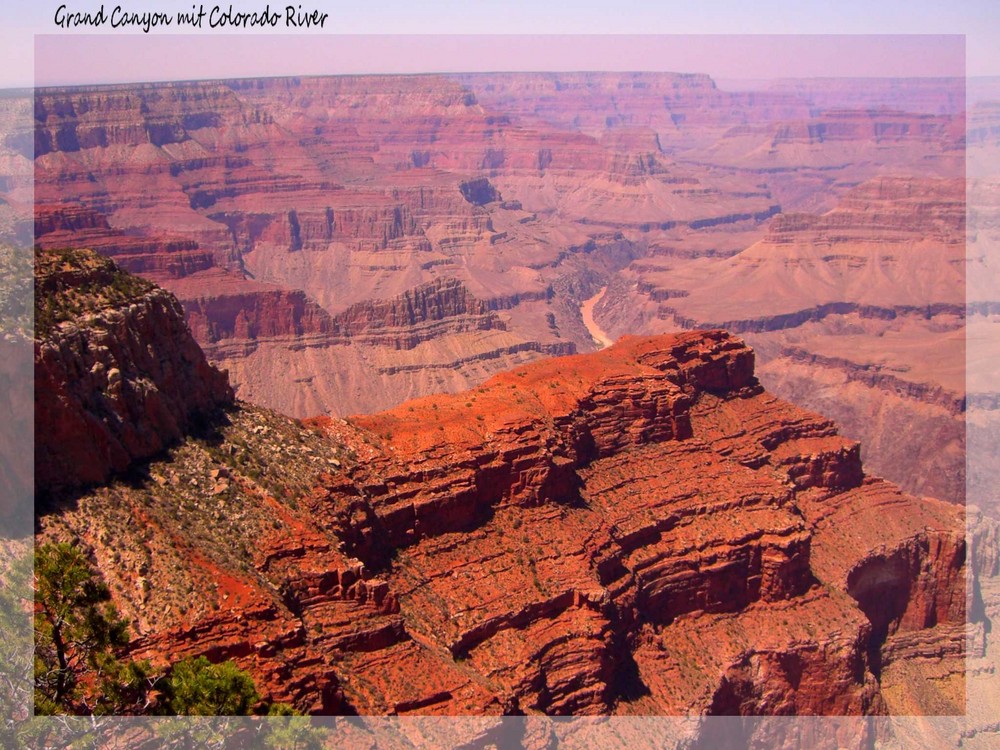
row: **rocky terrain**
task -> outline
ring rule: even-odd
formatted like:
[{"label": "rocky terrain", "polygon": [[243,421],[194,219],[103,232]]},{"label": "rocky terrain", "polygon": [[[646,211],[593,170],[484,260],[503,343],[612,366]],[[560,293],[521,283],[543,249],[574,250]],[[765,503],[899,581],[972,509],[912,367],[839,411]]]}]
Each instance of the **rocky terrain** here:
[{"label": "rocky terrain", "polygon": [[[851,426],[852,436],[861,440],[867,463],[878,473],[914,472],[904,484],[915,491],[949,499],[962,499],[965,485],[965,184],[962,180],[880,178],[861,183],[824,215],[788,213],[774,219],[763,239],[728,259],[704,259],[680,266],[671,259],[648,261],[641,271],[624,271],[643,292],[645,305],[602,303],[613,333],[639,325],[638,317],[666,330],[715,324],[746,335],[764,359],[760,377],[783,396]],[[925,437],[920,442],[899,441],[899,434],[916,429]]]},{"label": "rocky terrain", "polygon": [[[294,78],[38,90],[33,133],[10,138],[14,157],[35,156],[35,234],[42,247],[90,246],[175,293],[210,361],[228,370],[238,396],[297,417],[374,412],[417,396],[466,389],[505,369],[547,356],[592,351],[608,337],[728,324],[748,337],[759,353],[762,379],[777,393],[839,420],[875,468],[911,490],[960,502],[963,482],[961,335],[964,328],[964,88],[961,80],[811,80],[764,83],[752,90],[728,90],[703,74],[556,73]],[[606,289],[588,310],[589,329],[580,307]]]},{"label": "rocky terrain", "polygon": [[225,375],[209,365],[186,328],[177,301],[166,291],[117,269],[112,262],[86,251],[47,252],[36,257],[35,278],[36,317],[35,372],[35,484],[40,492],[101,482],[124,470],[135,460],[153,456],[189,432],[196,421],[234,398]]},{"label": "rocky terrain", "polygon": [[[188,438],[164,431],[167,452],[139,460],[109,484],[56,494],[39,526],[41,538],[77,539],[106,572],[137,633],[136,652],[235,656],[273,696],[308,710],[419,714],[488,711],[618,713],[616,722],[565,724],[472,719],[461,741],[707,747],[735,742],[759,747],[991,747],[997,732],[996,565],[996,264],[997,106],[971,100],[964,131],[964,88],[947,81],[790,81],[736,89],[702,76],[596,74],[520,75],[274,80],[38,92],[34,132],[4,129],[1,236],[31,236],[22,210],[31,201],[32,141],[38,139],[36,229],[46,247],[90,245],[175,292],[208,359],[229,370],[236,393],[294,416],[333,415],[301,423],[239,401],[215,421],[187,420]],[[950,511],[841,470],[857,457],[826,464],[846,487],[775,490],[796,481],[771,439],[743,465],[757,419],[731,409],[768,402],[768,395],[696,393],[687,409],[691,436],[673,440],[683,408],[658,430],[617,423],[605,456],[565,438],[567,396],[493,400],[480,390],[398,406],[406,398],[466,389],[511,366],[554,354],[592,351],[609,338],[724,325],[734,328],[756,351],[756,374],[769,391],[823,414],[859,445],[866,471],[896,479],[910,492],[961,501],[968,481],[970,585],[964,637],[937,602],[954,577]],[[455,744],[454,727],[428,721],[359,725],[358,741]],[[703,721],[648,714],[862,710],[881,717],[791,724],[778,719]],[[717,509],[730,474],[739,495],[748,476],[761,483],[743,509]],[[482,427],[510,409],[525,419],[524,441]],[[665,405],[674,397],[640,375],[628,398]],[[600,353],[625,384],[636,349]],[[496,573],[499,595],[472,566],[444,570],[465,554]],[[480,494],[512,467],[524,479],[501,484],[502,500]],[[723,596],[713,565],[746,577]],[[767,586],[756,557],[786,559]],[[31,102],[5,98],[0,114],[31,110]],[[694,467],[716,464],[715,479],[693,479]],[[436,675],[431,684],[409,688],[412,673]],[[829,470],[797,468],[806,485]],[[863,522],[888,535],[878,547]],[[602,385],[604,406],[620,396]],[[442,441],[461,446],[454,461]]]},{"label": "rocky terrain", "polygon": [[[961,511],[950,504],[909,495],[863,471],[857,442],[840,437],[830,421],[770,396],[754,377],[754,353],[739,337],[713,330],[622,340],[598,353],[549,359],[498,375],[466,393],[425,397],[370,416],[297,420],[229,398],[221,375],[203,372],[205,383],[221,383],[185,435],[149,459],[137,450],[113,480],[73,490],[53,486],[38,522],[37,540],[72,540],[96,562],[133,631],[131,652],[158,661],[199,654],[235,661],[253,675],[264,695],[310,712],[380,714],[810,714],[963,713],[967,551]],[[67,255],[42,253],[40,283],[65,282],[57,290],[90,311],[72,329],[87,345],[64,350],[65,370],[74,381],[102,342],[124,372],[131,362],[147,403],[170,394],[157,372],[185,373],[192,341],[168,295],[149,287],[109,307],[107,292],[94,293],[87,280],[108,267],[89,253],[68,256],[87,273],[67,272]],[[112,380],[94,378],[75,389],[39,388],[36,410],[85,410],[105,430],[125,420],[138,435],[161,430],[159,410],[99,411],[94,403],[122,404]],[[161,327],[172,335],[149,341],[150,360],[124,358],[123,344],[145,330],[142,300],[163,299]],[[48,368],[45,352],[70,329],[64,322],[41,334],[35,368]],[[70,434],[52,437],[52,451],[69,456]],[[979,556],[977,566],[995,572],[995,558]]]},{"label": "rocky terrain", "polygon": [[9,245],[0,240],[0,393],[0,418],[8,428],[0,436],[0,528],[12,536],[24,535],[30,527],[25,525],[30,518],[29,499],[32,495],[32,461],[25,457],[19,438],[30,433],[32,424],[30,338],[32,326],[31,263],[29,251]]},{"label": "rocky terrain", "polygon": [[22,439],[32,431],[32,379],[31,332],[33,320],[31,272],[32,267],[33,173],[32,154],[24,152],[23,145],[31,142],[32,105],[25,91],[2,91],[0,95],[0,420],[8,427],[0,432],[0,536],[20,539],[30,534],[32,483],[32,460],[24,450]]}]

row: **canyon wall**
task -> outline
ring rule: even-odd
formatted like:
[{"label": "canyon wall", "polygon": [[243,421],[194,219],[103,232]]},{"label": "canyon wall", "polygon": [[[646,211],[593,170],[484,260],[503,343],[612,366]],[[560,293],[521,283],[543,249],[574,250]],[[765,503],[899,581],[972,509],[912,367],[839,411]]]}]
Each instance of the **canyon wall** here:
[{"label": "canyon wall", "polygon": [[[736,94],[700,75],[461,76],[457,90],[438,78],[249,81],[39,92],[36,229],[44,246],[91,246],[174,289],[209,356],[235,372],[239,393],[298,415],[370,411],[439,390],[459,390],[519,361],[594,347],[576,306],[607,286],[595,316],[613,334],[728,323],[752,340],[764,384],[843,423],[871,471],[893,475],[914,492],[961,500],[965,408],[980,444],[969,481],[977,501],[968,554],[983,587],[970,592],[966,717],[920,721],[918,733],[890,720],[822,727],[804,736],[768,720],[686,724],[692,746],[716,747],[725,738],[761,742],[929,744],[944,725],[942,746],[988,747],[996,732],[995,647],[977,622],[997,617],[995,499],[989,466],[997,400],[988,364],[972,359],[968,395],[964,387],[964,335],[986,343],[995,320],[995,175],[971,174],[968,266],[961,261],[964,161],[961,88],[942,81],[794,81]],[[77,539],[101,566],[132,623],[136,653],[236,657],[274,697],[321,712],[615,711],[622,713],[860,710],[908,715],[962,711],[956,583],[963,551],[946,506],[909,497],[860,472],[855,444],[835,437],[829,423],[750,391],[695,392],[651,372],[624,374],[634,353],[582,402],[597,421],[567,419],[565,400],[521,397],[532,427],[499,424],[502,445],[481,425],[513,404],[480,412],[481,393],[412,404],[349,424],[334,418],[305,425],[242,403],[217,425],[131,466],[130,481],[89,490],[40,520],[41,539]],[[0,185],[0,230],[30,237],[30,227],[11,218],[31,199],[31,133],[7,141],[16,175]],[[970,112],[971,144],[995,148],[995,106]],[[490,564],[510,603],[498,603],[466,557]],[[516,741],[580,740],[572,729],[517,730]],[[433,461],[410,476],[409,433],[419,434]],[[583,513],[606,508],[630,521],[610,531]],[[442,445],[456,433],[463,452],[453,467]],[[344,330],[374,346],[354,359]],[[625,745],[634,737],[619,725],[601,736]],[[508,738],[499,722],[484,724],[483,739]],[[732,284],[737,266],[761,283]],[[971,318],[960,308],[967,275]],[[710,481],[696,471],[723,463]],[[447,600],[457,588],[473,601]]]},{"label": "canyon wall", "polygon": [[[672,257],[650,258],[625,270],[596,308],[597,317],[612,334],[638,327],[666,330],[717,325],[746,335],[761,356],[760,378],[778,394],[837,420],[850,436],[861,441],[866,463],[874,472],[894,478],[908,490],[961,502],[965,490],[966,331],[965,184],[957,179],[885,177],[863,182],[844,196],[834,209],[822,214],[786,213],[774,218],[762,240],[727,259],[706,258],[681,265]],[[639,291],[640,305],[629,291],[629,280]],[[907,441],[899,436],[914,431],[921,438]],[[986,382],[976,385],[991,392]]]}]

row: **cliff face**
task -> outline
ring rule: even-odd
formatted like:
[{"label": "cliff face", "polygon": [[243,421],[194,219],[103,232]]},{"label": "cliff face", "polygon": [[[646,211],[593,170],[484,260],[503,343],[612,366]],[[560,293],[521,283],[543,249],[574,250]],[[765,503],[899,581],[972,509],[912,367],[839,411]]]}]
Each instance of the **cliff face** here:
[{"label": "cliff face", "polygon": [[[180,298],[196,337],[213,361],[229,369],[240,396],[299,415],[381,409],[411,396],[470,387],[492,373],[548,353],[587,350],[594,346],[579,317],[581,264],[603,267],[607,261],[600,249],[580,264],[581,248],[606,245],[622,227],[643,235],[666,226],[766,215],[776,204],[755,179],[716,175],[674,164],[657,137],[665,125],[687,140],[699,123],[730,123],[732,106],[749,104],[748,97],[722,94],[706,76],[641,76],[625,91],[616,76],[455,78],[414,76],[273,79],[39,90],[35,98],[36,235],[42,247],[90,246],[164,285]],[[455,280],[484,302],[515,300],[503,326],[443,331],[428,346],[424,330],[400,331],[383,344],[371,339],[363,356],[315,333],[323,327],[313,305],[334,316],[356,305],[382,303],[425,286]],[[532,101],[551,96],[557,113],[582,112],[586,121],[567,128],[564,117],[531,117]],[[620,103],[655,113],[642,124],[602,113]],[[267,358],[284,362],[280,375],[259,366],[254,339],[267,338]],[[803,100],[779,96],[782,117],[806,114]],[[555,289],[555,298],[536,305],[540,291]],[[372,368],[393,372],[371,383]],[[672,111],[663,110],[663,96],[670,96]],[[265,308],[272,325],[259,321]]]},{"label": "cliff face", "polygon": [[321,418],[303,424],[242,404],[217,425],[209,439],[186,440],[133,478],[75,496],[75,504],[41,518],[41,539],[75,537],[91,551],[134,629],[133,653],[156,660],[201,654],[237,660],[271,697],[313,712],[422,713],[872,714],[886,712],[879,679],[887,664],[960,664],[964,641],[953,636],[964,621],[964,545],[958,513],[943,503],[912,498],[862,472],[857,444],[838,436],[833,423],[770,397],[754,379],[752,349],[721,330],[644,339],[628,338],[597,354],[558,358],[500,375],[464,395],[426,397],[381,414],[344,420]]},{"label": "cliff face", "polygon": [[[997,400],[985,375],[965,393],[965,273],[981,328],[997,316],[988,283],[996,188],[986,178],[964,255],[964,81],[796,81],[764,91],[732,92],[699,75],[595,73],[258,80],[38,91],[34,134],[17,132],[16,176],[0,185],[0,225],[34,200],[37,241],[44,247],[89,246],[168,286],[182,302],[197,340],[229,370],[240,393],[295,415],[369,412],[432,393],[461,390],[541,355],[593,348],[578,307],[589,298],[593,321],[613,336],[728,323],[748,335],[766,388],[822,412],[858,440],[865,469],[904,481],[909,492],[961,499],[966,404],[983,403],[968,428],[988,432]],[[196,654],[237,659],[272,697],[315,712],[841,713],[943,714],[963,711],[961,570],[966,553],[978,574],[996,573],[996,520],[976,519],[967,554],[951,508],[908,496],[862,472],[856,443],[837,437],[831,423],[775,400],[745,377],[746,355],[739,342],[701,335],[620,348],[513,375],[452,399],[421,400],[350,424],[331,418],[304,424],[240,403],[198,437],[175,441],[151,461],[133,462],[128,481],[92,488],[40,519],[41,538],[74,539],[98,562],[132,623],[135,653],[160,661]],[[941,745],[988,746],[996,731],[996,644],[976,621],[1000,616],[995,576],[970,596],[969,715]],[[128,432],[122,415],[168,426],[115,402],[110,382],[60,364],[48,377],[83,381],[97,426],[78,414],[76,435]],[[864,723],[861,739],[824,721],[814,729],[817,747],[881,744],[884,723]],[[706,390],[687,380],[692,352],[714,364],[732,358],[737,379]],[[989,147],[999,129],[984,108],[970,113],[969,143]],[[803,744],[764,720],[756,745]],[[929,746],[931,722],[921,721],[901,746]],[[994,492],[981,462],[969,485]],[[697,747],[728,745],[708,728]],[[87,453],[65,471],[111,459]],[[92,344],[85,338],[68,359],[85,361]],[[123,337],[124,358],[143,359]]]},{"label": "cliff face", "polygon": [[457,279],[442,279],[418,285],[390,298],[360,302],[332,315],[300,291],[289,291],[271,284],[231,284],[225,277],[216,277],[217,284],[208,283],[186,303],[189,325],[211,361],[233,362],[229,377],[244,398],[275,405],[292,416],[330,412],[329,404],[338,404],[334,412],[361,411],[375,404],[386,407],[425,390],[455,390],[502,370],[512,362],[525,362],[543,355],[575,353],[576,343],[563,337],[554,325],[528,339],[512,331],[512,305],[548,308],[548,289],[483,301]]},{"label": "cliff face", "polygon": [[109,262],[92,253],[78,251],[63,253],[43,253],[36,257],[36,322],[41,336],[35,341],[35,482],[40,491],[104,482],[111,474],[125,470],[134,459],[148,458],[184,436],[197,419],[232,401],[233,395],[224,374],[209,365],[185,325],[179,304],[169,293],[125,276]]},{"label": "cliff face", "polygon": [[[643,294],[665,301],[656,314],[686,327],[713,321],[742,332],[767,332],[796,327],[828,316],[856,312],[869,317],[891,318],[909,313],[946,316],[963,313],[965,281],[964,262],[965,222],[964,180],[898,178],[875,178],[852,189],[833,209],[822,214],[784,213],[770,221],[766,237],[730,258],[711,264],[711,274],[696,266],[673,273],[657,273],[652,266],[644,274]],[[656,294],[667,282],[674,295]],[[762,289],[781,290],[763,299]]]}]

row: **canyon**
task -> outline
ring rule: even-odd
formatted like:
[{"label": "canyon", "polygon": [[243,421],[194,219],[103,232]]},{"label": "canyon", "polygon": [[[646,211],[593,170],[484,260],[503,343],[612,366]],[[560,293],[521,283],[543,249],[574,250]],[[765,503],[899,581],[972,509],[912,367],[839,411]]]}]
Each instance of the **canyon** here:
[{"label": "canyon", "polygon": [[866,463],[911,491],[961,502],[964,483],[963,333],[965,328],[964,83],[957,79],[783,81],[729,92],[706,75],[658,73],[483,74],[256,79],[39,90],[35,96],[33,150],[35,171],[35,237],[41,247],[91,247],[176,294],[209,361],[226,368],[238,396],[296,417],[373,412],[422,395],[463,390],[520,363],[599,348],[580,311],[585,302],[607,289],[588,314],[608,338],[724,325],[747,337],[761,358],[760,376],[775,392],[834,418],[861,444]]},{"label": "canyon", "polygon": [[[36,368],[73,382],[73,389],[38,389],[35,411],[61,422],[85,406],[100,427],[114,426],[126,403],[131,427],[139,434],[164,432],[161,410],[153,408],[192,370],[211,388],[191,397],[203,420],[152,457],[134,450],[128,467],[114,465],[115,444],[102,443],[111,479],[38,477],[42,499],[37,541],[70,540],[95,561],[132,630],[131,654],[156,661],[200,654],[234,660],[255,678],[263,695],[313,713],[365,714],[882,715],[905,708],[957,714],[964,709],[967,552],[962,510],[945,502],[911,496],[863,471],[857,442],[841,437],[830,421],[771,396],[754,376],[754,351],[721,329],[622,339],[599,352],[546,359],[503,373],[464,393],[428,396],[377,414],[297,420],[232,398],[221,374],[191,352],[194,340],[181,323],[166,340],[152,340],[153,362],[176,379],[169,382],[121,343],[146,329],[151,308],[180,324],[180,312],[158,288],[142,284],[121,301],[86,284],[109,265],[92,252],[41,254],[39,283],[88,300],[82,313],[55,320],[36,348]],[[70,376],[94,360],[118,366],[122,378]],[[64,431],[47,437],[47,450],[73,456],[74,436]],[[49,365],[56,349],[64,368]],[[119,407],[94,409],[100,399]]]},{"label": "canyon", "polygon": [[[685,74],[564,73],[257,79],[37,90],[32,131],[10,133],[2,145],[10,175],[0,187],[3,236],[32,233],[16,216],[35,176],[35,242],[47,250],[88,247],[175,294],[129,287],[137,297],[92,316],[104,338],[91,350],[88,332],[67,326],[35,343],[49,391],[64,394],[57,408],[44,404],[43,467],[71,457],[40,483],[38,539],[76,542],[100,568],[135,635],[131,653],[162,663],[165,654],[237,660],[269,696],[314,714],[491,715],[469,731],[476,742],[508,739],[538,747],[595,736],[624,747],[643,737],[637,717],[686,747],[717,747],[730,729],[747,745],[990,747],[996,734],[997,602],[995,320],[997,106],[965,101],[964,81],[871,79],[728,83]],[[513,714],[617,714],[616,724],[533,725],[499,718]],[[794,727],[752,715],[865,714],[869,719]],[[133,327],[165,348],[158,365],[133,344],[110,342]],[[81,463],[63,425],[74,425],[97,446]],[[385,730],[426,740],[441,726],[422,723]],[[738,727],[695,717],[742,714]],[[383,725],[366,725],[358,737],[368,743]]]}]

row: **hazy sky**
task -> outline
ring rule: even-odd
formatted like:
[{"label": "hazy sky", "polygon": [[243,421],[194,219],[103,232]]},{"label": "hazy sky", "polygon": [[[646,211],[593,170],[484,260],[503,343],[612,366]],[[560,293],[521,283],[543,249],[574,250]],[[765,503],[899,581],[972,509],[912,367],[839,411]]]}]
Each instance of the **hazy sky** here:
[{"label": "hazy sky", "polygon": [[[368,0],[364,2],[289,0],[306,8],[318,8],[330,14],[324,31],[298,33],[289,43],[263,31],[234,33],[204,30],[194,42],[173,37],[178,28],[150,33],[103,30],[102,40],[85,40],[94,30],[60,31],[52,20],[62,0],[19,0],[5,3],[0,45],[6,59],[0,69],[0,86],[31,85],[36,79],[33,69],[35,34],[57,34],[60,42],[39,37],[38,84],[296,73],[376,72],[427,70],[616,68],[666,70],[699,70],[721,78],[789,75],[792,67],[801,75],[924,75],[942,68],[955,72],[956,40],[904,37],[892,42],[887,35],[942,34],[965,35],[968,75],[1000,75],[1000,3],[990,0],[847,0],[812,2],[801,0],[564,0],[506,0],[498,4],[459,0]],[[474,38],[429,40],[341,37],[345,34],[644,34],[675,35],[668,44],[569,39],[559,43],[548,41],[535,50],[529,40]],[[119,3],[131,10],[175,12],[192,8],[192,0],[104,0],[107,14]],[[102,0],[68,0],[69,10],[96,12]],[[230,0],[237,10],[260,11],[268,0]],[[714,50],[699,34],[742,34],[742,42],[717,38]],[[829,35],[881,35],[873,39],[861,37],[831,45]],[[286,0],[270,0],[271,9],[283,8]],[[754,43],[752,35],[771,35],[771,40]],[[790,35],[777,45],[772,35]]]},{"label": "hazy sky", "polygon": [[654,36],[588,35],[539,36],[535,35],[315,35],[309,36],[279,35],[177,35],[143,36],[106,34],[97,36],[41,35],[36,37],[35,82],[39,86],[119,81],[173,80],[293,74],[390,73],[528,70],[658,70],[708,73],[717,78],[804,76],[961,76],[964,72],[964,38],[960,36],[732,35],[674,35]]}]

